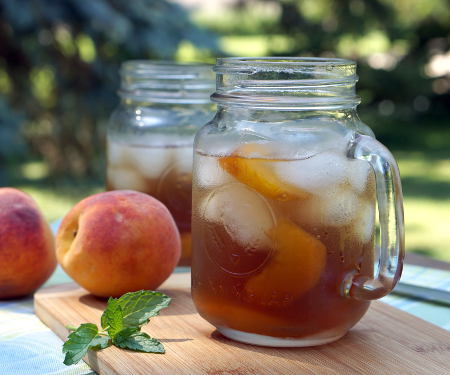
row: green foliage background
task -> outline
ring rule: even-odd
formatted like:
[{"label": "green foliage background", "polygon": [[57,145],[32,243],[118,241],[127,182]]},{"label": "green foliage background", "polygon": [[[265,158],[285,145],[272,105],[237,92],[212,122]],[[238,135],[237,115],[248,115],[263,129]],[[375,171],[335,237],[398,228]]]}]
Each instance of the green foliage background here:
[{"label": "green foliage background", "polygon": [[[91,0],[87,1],[69,0],[58,1],[48,0],[0,0],[0,107],[5,109],[0,119],[2,128],[8,129],[0,140],[0,158],[9,160],[16,158],[22,160],[32,157],[43,159],[48,166],[50,176],[95,176],[102,172],[96,161],[102,154],[102,144],[104,133],[104,123],[117,102],[118,70],[121,62],[130,59],[172,59],[181,41],[187,41],[202,48],[215,50],[215,39],[192,23],[186,11],[179,5],[163,0]],[[19,146],[21,139],[27,150]]]}]

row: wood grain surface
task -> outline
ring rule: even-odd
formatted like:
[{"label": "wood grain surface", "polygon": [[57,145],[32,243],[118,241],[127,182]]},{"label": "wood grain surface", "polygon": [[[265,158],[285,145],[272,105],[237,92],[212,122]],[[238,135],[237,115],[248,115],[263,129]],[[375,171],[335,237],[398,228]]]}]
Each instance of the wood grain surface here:
[{"label": "wood grain surface", "polygon": [[[312,348],[268,348],[237,343],[224,337],[197,314],[190,296],[190,273],[172,275],[159,289],[173,297],[172,304],[157,317],[153,318],[144,330],[152,336],[161,340],[166,348],[166,355],[130,352],[113,347],[97,352],[89,352],[84,360],[98,373],[108,375],[175,374],[239,375],[244,374],[340,374],[418,374],[450,375],[450,333],[425,321],[380,302],[374,302],[365,316],[346,336],[334,343]],[[64,284],[42,289],[35,295],[35,310],[40,319],[64,340],[69,333],[64,326],[90,322],[100,325],[100,317],[106,303],[73,284]]]}]

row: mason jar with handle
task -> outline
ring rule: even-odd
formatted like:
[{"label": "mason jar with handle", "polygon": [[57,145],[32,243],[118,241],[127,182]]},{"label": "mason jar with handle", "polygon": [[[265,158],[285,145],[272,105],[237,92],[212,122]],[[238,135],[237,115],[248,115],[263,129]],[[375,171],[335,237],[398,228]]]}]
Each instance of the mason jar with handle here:
[{"label": "mason jar with handle", "polygon": [[224,58],[218,60],[214,69],[217,76],[217,88],[211,99],[219,105],[215,117],[197,133],[194,149],[192,234],[193,238],[192,281],[192,296],[198,312],[226,337],[247,343],[271,346],[308,346],[324,344],[337,340],[362,318],[369,307],[370,301],[382,297],[392,290],[400,277],[404,253],[404,232],[402,194],[398,168],[392,155],[375,137],[371,129],[360,120],[356,111],[359,100],[355,93],[356,64],[350,60],[321,58]]},{"label": "mason jar with handle", "polygon": [[131,189],[152,195],[166,205],[174,218],[180,232],[182,247],[182,255],[179,265],[189,265],[191,249],[191,201],[193,145],[195,133],[214,116],[214,106],[209,99],[215,84],[212,66],[204,64],[187,64],[141,60],[125,61],[121,69],[120,103],[111,116],[107,132],[107,179],[106,184],[108,190]]}]

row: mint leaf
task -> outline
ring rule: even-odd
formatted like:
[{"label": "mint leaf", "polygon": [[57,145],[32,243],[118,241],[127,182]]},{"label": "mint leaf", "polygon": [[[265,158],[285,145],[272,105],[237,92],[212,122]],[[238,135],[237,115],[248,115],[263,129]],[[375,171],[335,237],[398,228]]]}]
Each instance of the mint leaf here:
[{"label": "mint leaf", "polygon": [[108,347],[111,345],[111,341],[110,337],[106,336],[96,336],[92,341],[90,347],[89,345],[89,350],[95,350],[95,351],[107,348]]},{"label": "mint leaf", "polygon": [[121,331],[124,327],[123,320],[123,314],[122,309],[117,299],[109,298],[107,308],[103,313],[101,317],[101,322],[102,328],[106,329],[110,337],[113,339],[117,332]]},{"label": "mint leaf", "polygon": [[117,303],[117,299],[110,297],[107,302],[107,308],[103,313],[101,317],[101,327],[104,329],[106,329],[108,325],[107,318],[107,311],[111,308],[112,308],[115,303]]},{"label": "mint leaf", "polygon": [[97,326],[91,323],[86,323],[80,325],[77,329],[68,336],[68,340],[64,343],[62,351],[65,355],[64,364],[69,365],[74,364],[79,362],[89,349],[94,348],[106,347],[108,346],[103,340],[101,336],[98,336],[98,330]]},{"label": "mint leaf", "polygon": [[161,342],[156,339],[152,338],[147,334],[143,332],[139,332],[138,328],[125,328],[125,329],[117,333],[113,341],[114,345],[119,347],[125,349],[150,353],[165,353],[165,350]]},{"label": "mint leaf", "polygon": [[139,327],[148,322],[148,319],[159,314],[160,310],[168,306],[171,302],[171,298],[164,294],[159,292],[141,290],[141,291],[126,293],[117,300],[123,312],[123,321],[124,327]]}]

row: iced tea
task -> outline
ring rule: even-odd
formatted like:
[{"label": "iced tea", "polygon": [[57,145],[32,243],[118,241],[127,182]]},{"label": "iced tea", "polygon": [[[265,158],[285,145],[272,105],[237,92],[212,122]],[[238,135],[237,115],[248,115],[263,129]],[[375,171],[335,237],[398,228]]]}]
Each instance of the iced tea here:
[{"label": "iced tea", "polygon": [[191,251],[191,209],[192,187],[192,145],[186,146],[167,146],[159,147],[132,145],[109,141],[107,153],[107,190],[130,189],[146,193],[161,201],[169,210],[174,218],[180,232],[182,245],[182,254],[179,265],[190,265]]},{"label": "iced tea", "polygon": [[340,337],[361,318],[369,306],[369,302],[356,300],[343,295],[342,288],[345,278],[351,274],[373,276],[373,241],[375,213],[375,186],[373,174],[367,162],[347,158],[343,150],[328,150],[304,159],[276,158],[268,143],[245,143],[230,154],[218,156],[196,153],[193,194],[193,225],[192,294],[199,314],[228,336],[244,342],[248,339],[237,335],[250,333],[276,338],[300,339],[303,345],[313,345],[333,341]]}]

